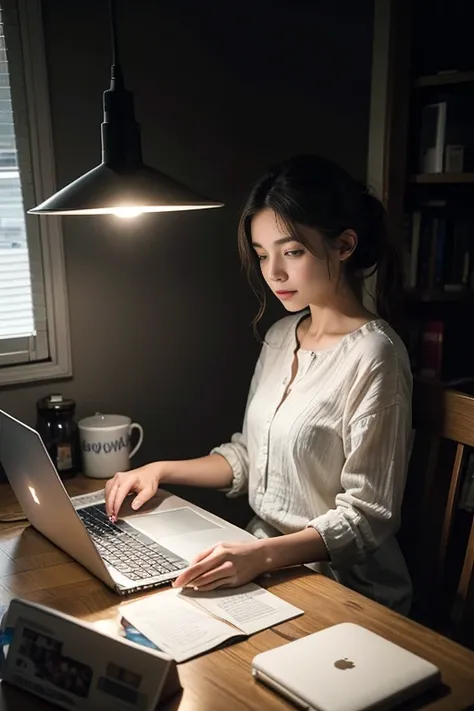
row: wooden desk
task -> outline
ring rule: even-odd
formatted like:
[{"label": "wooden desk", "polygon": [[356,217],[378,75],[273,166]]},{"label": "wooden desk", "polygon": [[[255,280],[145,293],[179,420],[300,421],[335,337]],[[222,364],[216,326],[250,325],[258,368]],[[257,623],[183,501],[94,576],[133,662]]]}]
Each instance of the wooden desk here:
[{"label": "wooden desk", "polygon": [[[305,615],[254,636],[248,640],[179,665],[179,674],[184,691],[167,704],[164,708],[182,711],[230,711],[259,710],[282,711],[295,708],[254,680],[251,675],[251,660],[255,654],[339,622],[349,621],[361,624],[429,660],[441,668],[444,684],[441,690],[421,697],[409,704],[410,708],[428,708],[434,711],[466,711],[474,708],[474,653],[328,579],[299,567],[276,573],[258,581],[282,598],[305,610]],[[33,529],[23,523],[0,523],[0,607],[5,609],[13,595],[47,605],[83,619],[96,620],[114,616],[120,598]],[[27,711],[48,709],[49,705],[6,685],[0,685],[0,711]],[[77,477],[66,485],[72,495],[101,488],[101,481]],[[19,509],[8,485],[0,485],[0,513]]]}]

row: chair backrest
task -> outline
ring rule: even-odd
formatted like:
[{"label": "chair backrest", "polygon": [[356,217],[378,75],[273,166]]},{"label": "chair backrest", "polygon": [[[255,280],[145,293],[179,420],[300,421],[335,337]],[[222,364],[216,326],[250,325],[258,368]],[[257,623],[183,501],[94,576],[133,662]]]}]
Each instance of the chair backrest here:
[{"label": "chair backrest", "polygon": [[[413,407],[413,425],[416,434],[409,468],[402,517],[400,540],[414,583],[415,607],[423,608],[427,618],[439,611],[443,601],[436,591],[443,590],[443,580],[446,568],[446,556],[453,524],[466,449],[474,446],[474,397],[441,386],[431,382],[416,381],[414,386]],[[456,581],[457,591],[457,616],[465,606],[469,593],[474,562],[474,528],[465,553],[460,580]]]}]

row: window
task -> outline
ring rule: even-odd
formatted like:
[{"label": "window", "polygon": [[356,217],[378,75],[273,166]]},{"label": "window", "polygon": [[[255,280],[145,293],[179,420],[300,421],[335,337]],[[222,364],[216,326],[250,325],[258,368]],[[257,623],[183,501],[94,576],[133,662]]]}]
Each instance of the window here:
[{"label": "window", "polygon": [[25,211],[55,192],[51,134],[40,0],[0,0],[0,384],[11,384],[71,375],[71,364],[64,262],[60,218],[56,217],[27,215]]}]

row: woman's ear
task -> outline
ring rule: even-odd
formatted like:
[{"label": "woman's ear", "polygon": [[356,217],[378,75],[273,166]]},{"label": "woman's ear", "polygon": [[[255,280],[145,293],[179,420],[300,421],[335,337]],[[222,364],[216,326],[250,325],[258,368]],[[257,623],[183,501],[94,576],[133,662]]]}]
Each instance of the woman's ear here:
[{"label": "woman's ear", "polygon": [[339,235],[338,240],[338,244],[339,258],[341,262],[347,260],[354,252],[356,248],[358,243],[358,239],[357,235],[355,231],[351,229],[347,229]]}]

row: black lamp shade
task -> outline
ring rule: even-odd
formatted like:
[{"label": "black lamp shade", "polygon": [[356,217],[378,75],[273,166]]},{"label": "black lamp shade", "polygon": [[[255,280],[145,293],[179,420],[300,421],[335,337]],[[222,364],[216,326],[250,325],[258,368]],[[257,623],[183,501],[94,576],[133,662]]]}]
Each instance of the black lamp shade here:
[{"label": "black lamp shade", "polygon": [[222,206],[222,203],[209,200],[161,172],[142,163],[131,167],[111,168],[107,163],[102,163],[77,179],[28,212],[34,214],[73,215],[95,215],[112,214],[123,217],[133,217],[142,213],[205,209]]}]

